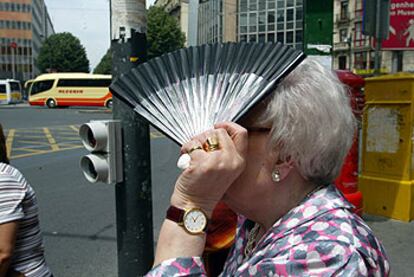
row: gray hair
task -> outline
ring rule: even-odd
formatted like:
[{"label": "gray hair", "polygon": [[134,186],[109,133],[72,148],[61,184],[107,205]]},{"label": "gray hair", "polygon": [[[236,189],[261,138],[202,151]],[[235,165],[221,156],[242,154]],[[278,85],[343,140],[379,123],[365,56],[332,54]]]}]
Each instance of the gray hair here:
[{"label": "gray hair", "polygon": [[349,93],[333,71],[325,67],[313,59],[308,58],[281,82],[271,98],[266,111],[263,116],[263,122],[272,125],[270,144],[279,152],[279,159],[283,161],[292,160],[304,178],[314,183],[325,184],[332,182],[338,174],[344,159],[352,143],[356,125],[350,104]]}]

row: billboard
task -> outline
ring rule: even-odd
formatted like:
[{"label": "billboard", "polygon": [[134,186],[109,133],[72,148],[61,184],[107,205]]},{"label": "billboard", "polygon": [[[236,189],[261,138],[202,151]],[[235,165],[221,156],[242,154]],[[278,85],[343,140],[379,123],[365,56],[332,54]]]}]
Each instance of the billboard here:
[{"label": "billboard", "polygon": [[383,41],[382,45],[382,49],[406,50],[410,49],[414,50],[414,0],[391,0],[390,9],[390,15],[389,38]]}]

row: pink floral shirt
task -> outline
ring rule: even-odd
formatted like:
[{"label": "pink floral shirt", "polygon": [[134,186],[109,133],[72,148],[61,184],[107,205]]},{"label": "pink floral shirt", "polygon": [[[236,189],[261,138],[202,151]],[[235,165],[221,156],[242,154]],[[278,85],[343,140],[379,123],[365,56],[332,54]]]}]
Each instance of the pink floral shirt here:
[{"label": "pink floral shirt", "polygon": [[[244,255],[248,234],[253,225],[251,221],[239,216],[238,226],[235,244],[229,254],[221,276],[330,276],[334,275],[345,276],[388,276],[390,271],[388,260],[382,245],[362,219],[351,212],[352,207],[334,186],[329,186],[314,193],[303,200],[301,204],[290,211],[273,225],[262,238],[248,257]],[[165,261],[150,271],[146,276],[206,276],[204,267],[200,257],[183,257]]]}]

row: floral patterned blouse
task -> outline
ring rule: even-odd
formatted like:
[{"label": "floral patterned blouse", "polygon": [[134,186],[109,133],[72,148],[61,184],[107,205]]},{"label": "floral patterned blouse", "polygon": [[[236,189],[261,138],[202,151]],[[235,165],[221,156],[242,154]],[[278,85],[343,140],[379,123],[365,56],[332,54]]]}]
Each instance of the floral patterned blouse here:
[{"label": "floral patterned blouse", "polygon": [[[388,276],[390,271],[388,260],[382,245],[362,219],[351,212],[352,207],[334,186],[328,186],[312,194],[304,199],[301,204],[291,210],[274,224],[260,240],[249,256],[245,256],[244,249],[247,244],[248,234],[254,224],[243,217],[239,217],[236,239],[225,264],[221,276],[330,276],[334,275],[345,276]],[[149,272],[146,276],[206,276],[203,263],[200,257],[183,257],[164,261]]]}]

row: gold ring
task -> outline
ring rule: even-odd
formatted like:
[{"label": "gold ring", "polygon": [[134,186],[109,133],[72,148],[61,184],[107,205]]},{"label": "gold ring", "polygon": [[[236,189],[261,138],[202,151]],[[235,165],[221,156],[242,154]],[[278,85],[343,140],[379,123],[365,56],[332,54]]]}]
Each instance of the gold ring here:
[{"label": "gold ring", "polygon": [[217,138],[218,137],[208,137],[204,145],[204,150],[207,151],[214,151],[219,149],[220,147],[219,142]]},{"label": "gold ring", "polygon": [[195,146],[193,147],[186,153],[191,154],[193,151],[198,150],[203,150],[203,147],[199,146]]}]

